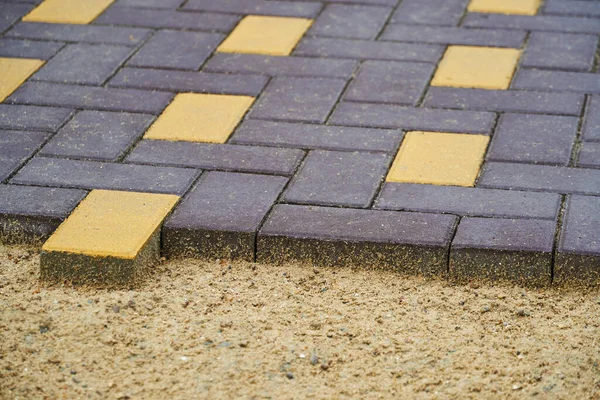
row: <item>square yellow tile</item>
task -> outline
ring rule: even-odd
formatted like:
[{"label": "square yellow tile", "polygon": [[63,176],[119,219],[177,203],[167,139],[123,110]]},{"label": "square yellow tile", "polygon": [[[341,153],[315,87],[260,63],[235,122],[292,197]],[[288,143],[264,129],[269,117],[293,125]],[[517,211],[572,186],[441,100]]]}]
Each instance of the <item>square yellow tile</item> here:
[{"label": "square yellow tile", "polygon": [[111,4],[115,0],[44,0],[41,4],[24,17],[22,21],[35,22],[75,24],[88,24],[91,22]]},{"label": "square yellow tile", "polygon": [[289,55],[306,31],[312,25],[312,20],[308,19],[299,18],[256,16],[251,15],[244,18],[216,50],[220,52],[261,54],[277,56],[285,56]]},{"label": "square yellow tile", "polygon": [[465,88],[476,88],[496,90],[508,89],[521,53],[520,49],[467,46],[449,46],[439,64],[431,84],[433,86],[445,86]]},{"label": "square yellow tile", "polygon": [[407,133],[393,163],[386,180],[390,182],[397,182],[462,186],[473,186],[483,160],[489,140],[489,136],[479,135],[413,131]]},{"label": "square yellow tile", "polygon": [[535,15],[537,12],[541,2],[541,0],[471,0],[467,10],[471,12],[488,13],[512,14],[529,15]]},{"label": "square yellow tile", "polygon": [[225,142],[254,101],[254,97],[242,96],[185,93],[177,95],[173,101],[164,111],[146,133],[144,138],[164,140],[221,143]]},{"label": "square yellow tile", "polygon": [[5,58],[0,57],[0,102],[4,101],[9,95],[13,92],[32,74],[44,64],[44,61],[35,59]]}]

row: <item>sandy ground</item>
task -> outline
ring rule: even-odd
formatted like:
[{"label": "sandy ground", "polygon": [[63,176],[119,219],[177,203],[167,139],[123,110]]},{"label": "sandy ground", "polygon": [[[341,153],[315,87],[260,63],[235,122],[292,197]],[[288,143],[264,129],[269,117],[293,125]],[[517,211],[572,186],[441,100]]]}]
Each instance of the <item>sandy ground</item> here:
[{"label": "sandy ground", "polygon": [[45,287],[38,282],[38,256],[33,249],[0,247],[0,398],[70,398],[148,399],[209,398],[289,399],[294,398],[524,398],[600,399],[600,291],[527,290],[519,287],[478,285],[454,286],[446,282],[404,277],[391,272],[309,267],[293,265],[278,267],[240,263],[185,261],[169,262],[158,267],[155,276],[136,291],[109,291],[63,287]]}]

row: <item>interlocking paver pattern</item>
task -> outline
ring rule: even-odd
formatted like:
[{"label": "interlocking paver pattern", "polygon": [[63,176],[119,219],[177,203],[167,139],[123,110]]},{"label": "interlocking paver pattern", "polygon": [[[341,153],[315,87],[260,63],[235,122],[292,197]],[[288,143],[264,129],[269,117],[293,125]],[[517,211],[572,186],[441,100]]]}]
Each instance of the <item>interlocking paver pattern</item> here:
[{"label": "interlocking paver pattern", "polygon": [[[600,4],[591,0],[90,0],[0,1],[0,239],[9,243],[50,241],[42,258],[42,277],[100,284],[130,284],[161,255],[169,257],[231,258],[274,263],[298,260],[319,265],[353,265],[388,268],[458,280],[510,280],[524,285],[597,284],[600,278]],[[78,228],[95,232],[108,232],[116,253],[120,236],[146,238],[131,247],[127,261],[120,255],[90,259],[94,244],[76,246]],[[118,224],[124,211],[123,221],[143,221],[147,216],[146,200],[167,199],[173,204],[154,213],[151,226],[139,235],[140,222]],[[88,207],[89,222],[77,227],[77,204]]]}]

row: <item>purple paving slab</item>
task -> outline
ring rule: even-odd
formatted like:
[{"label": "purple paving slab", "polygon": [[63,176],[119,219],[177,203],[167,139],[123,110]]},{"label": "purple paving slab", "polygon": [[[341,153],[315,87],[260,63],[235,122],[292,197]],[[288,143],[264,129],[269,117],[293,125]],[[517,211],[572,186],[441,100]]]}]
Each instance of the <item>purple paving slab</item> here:
[{"label": "purple paving slab", "polygon": [[273,79],[255,105],[250,113],[251,118],[259,119],[293,121],[312,123],[324,123],[330,112],[336,103],[346,84],[346,80],[330,78],[309,78],[279,77]]},{"label": "purple paving slab", "polygon": [[530,69],[520,69],[517,73],[511,86],[516,89],[531,90],[559,91],[600,94],[600,79],[598,74],[592,73],[542,70]]},{"label": "purple paving slab", "polygon": [[66,45],[60,52],[38,70],[31,78],[33,80],[50,81],[62,83],[70,83],[96,85],[101,85],[108,79],[129,56],[132,52],[131,47],[110,45],[96,45],[80,43]]},{"label": "purple paving slab", "polygon": [[463,27],[474,28],[515,29],[537,31],[548,31],[572,33],[600,33],[600,19],[543,15],[532,16],[512,15],[492,14],[468,13],[462,23]]},{"label": "purple paving slab", "polygon": [[20,22],[5,34],[5,37],[11,38],[73,42],[79,42],[99,44],[118,44],[134,46],[140,43],[152,32],[149,29],[84,25],[76,25],[45,23],[40,23]]},{"label": "purple paving slab", "polygon": [[598,281],[600,275],[600,197],[573,195],[568,197],[566,205],[566,210],[563,222],[556,256],[554,282],[558,284],[586,284],[591,285]]},{"label": "purple paving slab", "polygon": [[369,61],[363,63],[357,76],[349,86],[344,96],[344,100],[349,101],[391,103],[414,106],[418,103],[429,82],[435,68],[433,64],[383,61]]},{"label": "purple paving slab", "polygon": [[10,176],[28,159],[36,152],[49,137],[49,133],[31,132],[4,130],[0,130],[0,181],[4,181]]},{"label": "purple paving slab", "polygon": [[520,190],[546,191],[567,194],[571,193],[578,194],[600,195],[600,170],[543,165],[523,164],[492,162],[488,162],[484,164],[482,173],[477,186],[481,187]]},{"label": "purple paving slab", "polygon": [[493,281],[507,280],[528,286],[546,286],[550,284],[552,276],[552,254],[556,225],[556,221],[528,219],[524,220],[468,217],[463,217],[459,223],[450,252],[449,273],[451,279],[462,281],[476,278]]},{"label": "purple paving slab", "polygon": [[531,218],[555,220],[557,218],[561,199],[560,195],[552,193],[529,192],[476,188],[402,183],[386,182],[373,207],[386,210],[447,213],[463,216],[512,218]]},{"label": "purple paving slab", "polygon": [[583,1],[571,0],[567,1],[557,0],[547,0],[542,8],[542,13],[547,14],[570,15],[577,16],[596,17],[600,17],[600,4],[596,1]]},{"label": "purple paving slab", "polygon": [[351,77],[358,66],[358,61],[345,59],[325,59],[302,57],[294,57],[268,56],[248,54],[216,53],[204,66],[202,70],[206,72],[215,72],[234,73],[255,74],[271,76],[321,77],[326,77],[347,79]]},{"label": "purple paving slab", "polygon": [[567,115],[580,115],[585,96],[572,93],[552,93],[518,90],[492,90],[444,87],[430,87],[423,101],[424,107],[436,108],[506,112],[514,112]]},{"label": "purple paving slab", "polygon": [[589,71],[593,64],[598,41],[598,35],[569,34],[545,32],[532,32],[529,39],[526,49],[522,57],[521,66],[546,69],[551,68],[582,71]]},{"label": "purple paving slab", "polygon": [[242,14],[263,15],[279,16],[312,18],[316,17],[322,7],[321,3],[303,2],[296,2],[269,0],[221,0],[217,1],[211,0],[188,0],[182,9],[189,10],[208,11],[224,13]]},{"label": "purple paving slab", "polygon": [[249,145],[257,145],[312,149],[350,151],[371,151],[395,154],[403,135],[401,131],[395,130],[374,129],[323,125],[255,120],[246,120],[239,127],[229,141],[231,143]]},{"label": "purple paving slab", "polygon": [[22,4],[2,4],[2,13],[0,13],[0,34],[16,22],[22,17],[28,13],[32,8],[30,5]]},{"label": "purple paving slab", "polygon": [[392,268],[402,272],[418,273],[437,276],[445,274],[447,267],[448,250],[457,220],[456,216],[446,215],[370,210],[294,205],[276,205],[259,232],[257,243],[257,261],[265,263],[280,263],[298,261],[323,266],[354,266],[378,268]]},{"label": "purple paving slab", "polygon": [[117,6],[133,7],[144,8],[142,7],[165,9],[175,9],[181,6],[185,0],[118,0],[114,3],[116,7]]},{"label": "purple paving slab", "polygon": [[281,177],[223,172],[207,172],[200,179],[196,186],[182,201],[171,216],[165,222],[162,233],[164,254],[168,257],[185,257],[242,259],[254,262],[256,243],[256,233],[262,221],[275,202],[287,182],[286,178]]},{"label": "purple paving slab", "polygon": [[580,167],[587,168],[600,168],[600,143],[596,142],[584,142],[580,144],[580,148],[576,166]]},{"label": "purple paving slab", "polygon": [[582,130],[582,136],[583,140],[600,141],[600,96],[590,96],[588,102],[586,109]]},{"label": "purple paving slab", "polygon": [[32,105],[42,105],[60,107],[68,107],[86,109],[94,109],[112,111],[125,111],[158,114],[164,109],[174,96],[170,93],[124,89],[59,84],[40,82],[26,82],[5,101],[10,103]]},{"label": "purple paving slab", "polygon": [[383,27],[392,11],[392,8],[387,7],[355,5],[329,4],[320,14],[314,22],[309,32],[310,35],[331,37],[336,37],[360,39],[375,39]]},{"label": "purple paving slab", "polygon": [[11,244],[36,243],[46,240],[86,195],[86,191],[74,189],[32,187],[13,185],[0,185],[0,241]]},{"label": "purple paving slab", "polygon": [[158,90],[173,92],[187,92],[240,95],[257,96],[267,84],[268,78],[260,76],[210,73],[187,71],[182,71],[130,68],[122,68],[107,84],[112,87]]},{"label": "purple paving slab", "polygon": [[140,67],[167,68],[197,70],[216,48],[225,36],[220,34],[213,33],[178,31],[170,31],[165,30],[156,32],[128,62],[128,66]]},{"label": "purple paving slab", "polygon": [[416,108],[383,104],[371,104],[347,102],[340,102],[330,119],[330,123],[336,125],[381,128],[390,128],[410,130],[487,134],[491,132],[495,121],[495,114],[489,112]]},{"label": "purple paving slab", "polygon": [[179,167],[189,167],[213,170],[221,170],[281,175],[291,175],[304,156],[304,152],[296,149],[285,149],[269,147],[231,145],[227,144],[194,143],[184,142],[173,142],[158,140],[142,140],[125,160],[130,163],[157,164]]},{"label": "purple paving slab", "polygon": [[549,164],[561,165],[565,166],[569,164],[571,152],[577,134],[579,118],[575,117],[519,114],[504,114],[500,118],[487,153],[487,160],[498,161]]},{"label": "purple paving slab", "polygon": [[[328,0],[325,2],[330,3],[355,4],[362,5],[374,5],[395,6],[401,0]],[[288,0],[286,1],[309,2],[321,2],[321,0]]]},{"label": "purple paving slab", "polygon": [[168,167],[124,164],[71,160],[54,158],[34,157],[9,181],[15,184],[54,187],[60,187],[84,189],[100,189],[134,191],[183,195],[193,183],[200,172],[199,170]]},{"label": "purple paving slab", "polygon": [[98,111],[81,111],[72,119],[43,147],[39,154],[96,160],[117,161],[144,132],[154,119],[153,115]]},{"label": "purple paving slab", "polygon": [[48,60],[52,57],[63,47],[63,43],[57,42],[47,42],[27,40],[7,39],[0,38],[0,57],[31,58],[44,60]]},{"label": "purple paving slab", "polygon": [[113,25],[152,28],[198,30],[224,32],[228,32],[233,29],[239,20],[238,16],[210,13],[196,13],[182,12],[160,9],[117,7],[110,7],[94,21],[94,24],[107,25]]},{"label": "purple paving slab", "polygon": [[55,132],[69,119],[73,112],[73,109],[50,107],[29,106],[21,105],[0,104],[0,129],[27,130]]},{"label": "purple paving slab", "polygon": [[439,26],[456,26],[460,21],[466,9],[469,0],[403,0],[393,15],[392,19],[392,23],[409,24],[407,25],[420,24]]},{"label": "purple paving slab", "polygon": [[314,150],[309,153],[302,166],[294,176],[283,196],[283,201],[288,203],[365,208],[369,206],[386,174],[391,161],[391,156],[383,154],[354,152],[341,152]]},{"label": "purple paving slab", "polygon": [[293,55],[332,58],[369,59],[430,62],[434,63],[439,60],[445,48],[440,45],[434,45],[402,43],[362,40],[306,37],[299,43]]},{"label": "purple paving slab", "polygon": [[513,30],[467,29],[456,27],[439,27],[397,24],[388,24],[380,38],[380,40],[437,44],[469,45],[482,46],[520,48],[525,40],[526,35],[526,31]]}]

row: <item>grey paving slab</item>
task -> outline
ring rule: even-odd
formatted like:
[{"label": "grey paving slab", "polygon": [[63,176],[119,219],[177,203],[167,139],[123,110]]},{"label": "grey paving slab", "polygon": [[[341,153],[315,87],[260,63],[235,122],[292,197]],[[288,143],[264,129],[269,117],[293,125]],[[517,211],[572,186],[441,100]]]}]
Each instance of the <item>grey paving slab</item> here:
[{"label": "grey paving slab", "polygon": [[46,107],[19,105],[0,104],[0,129],[29,130],[55,132],[65,123],[75,110],[67,108]]},{"label": "grey paving slab", "polygon": [[595,54],[598,42],[598,35],[554,33],[548,32],[532,32],[529,39],[526,49],[522,57],[521,66],[525,67],[540,68],[551,68],[584,71],[589,71],[593,64]]},{"label": "grey paving slab", "polygon": [[279,77],[273,79],[260,98],[255,104],[250,114],[251,118],[274,120],[297,121],[312,123],[324,123],[330,112],[336,103],[346,84],[346,80],[329,78],[305,78]]},{"label": "grey paving slab", "polygon": [[96,160],[117,161],[144,132],[154,119],[153,115],[98,111],[82,111],[75,115],[43,148],[39,154]]},{"label": "grey paving slab", "polygon": [[504,114],[500,118],[488,150],[487,159],[494,161],[519,162],[562,165],[569,165],[571,152],[577,133],[579,121],[578,117],[519,114]]},{"label": "grey paving slab", "polygon": [[340,152],[316,150],[310,152],[301,167],[295,175],[283,196],[283,200],[288,203],[365,208],[369,206],[386,174],[391,161],[391,156],[383,154],[355,152]]},{"label": "grey paving slab", "polygon": [[254,120],[246,120],[238,128],[229,141],[231,143],[250,145],[260,145],[310,149],[353,151],[374,151],[395,154],[403,135],[401,131],[324,125]]},{"label": "grey paving slab", "polygon": [[334,4],[329,4],[325,8],[314,22],[309,32],[310,35],[361,39],[375,39],[383,27],[392,11],[391,7]]},{"label": "grey paving slab", "polygon": [[400,0],[328,0],[328,3],[335,3],[352,4],[375,5],[381,5],[394,6],[398,4]]},{"label": "grey paving slab", "polygon": [[61,83],[70,83],[96,85],[101,85],[110,77],[129,56],[132,52],[132,48],[124,46],[108,45],[96,45],[79,43],[66,45],[60,52],[38,70],[30,79],[34,80],[51,81]]},{"label": "grey paving slab", "polygon": [[171,100],[174,94],[169,93],[137,90],[74,85],[69,85],[41,82],[26,82],[5,101],[9,103],[31,105],[43,105],[57,107],[65,107],[114,111],[120,111],[139,112],[157,114],[161,112]]},{"label": "grey paving slab", "polygon": [[600,80],[597,74],[580,72],[557,71],[530,69],[520,69],[517,73],[511,86],[516,89],[531,90],[562,91],[595,94],[600,94]]},{"label": "grey paving slab", "polygon": [[23,16],[27,14],[32,8],[30,5],[24,4],[2,4],[2,12],[0,15],[0,34],[7,29],[16,22]]},{"label": "grey paving slab", "polygon": [[343,102],[338,105],[329,122],[338,125],[386,128],[395,128],[399,129],[467,133],[490,133],[495,120],[495,114],[488,112],[453,110],[443,110],[407,107],[395,105]]},{"label": "grey paving slab", "polygon": [[4,181],[11,175],[29,158],[36,152],[49,137],[49,133],[4,130],[0,130],[0,181]]},{"label": "grey paving slab", "polygon": [[403,0],[395,12],[392,19],[392,23],[409,24],[421,24],[439,26],[447,25],[450,26],[456,26],[459,22],[466,10],[468,4],[468,0]]},{"label": "grey paving slab", "polygon": [[431,214],[294,205],[277,205],[260,230],[257,243],[257,262],[280,263],[292,261],[299,261],[324,266],[355,266],[377,268],[392,268],[402,272],[421,273],[427,275],[441,275],[446,272],[448,250],[457,220],[456,216]]},{"label": "grey paving slab", "polygon": [[392,103],[406,105],[417,105],[429,82],[435,68],[433,64],[404,62],[374,61],[368,60],[363,63],[357,76],[349,86],[344,96],[344,100],[350,101]]},{"label": "grey paving slab", "polygon": [[552,254],[556,225],[556,221],[527,219],[528,220],[487,218],[463,217],[459,223],[456,234],[453,240],[450,254],[449,273],[451,278],[461,281],[470,280],[474,278],[493,281],[506,280],[529,286],[546,286],[550,284],[552,276]]},{"label": "grey paving slab", "polygon": [[580,147],[576,165],[579,167],[588,168],[600,168],[600,143],[596,142],[584,142],[580,144]]},{"label": "grey paving slab", "polygon": [[567,1],[557,0],[547,0],[542,8],[542,12],[545,14],[570,15],[592,17],[600,17],[600,4],[596,1],[591,1],[583,0],[585,1],[571,0]]},{"label": "grey paving slab", "polygon": [[174,142],[155,140],[142,140],[126,159],[126,162],[165,165],[181,167],[187,167],[245,172],[285,175],[291,175],[304,156],[304,152],[297,149],[284,149],[271,147],[245,146],[222,144]]},{"label": "grey paving slab", "polygon": [[554,193],[547,193],[447,186],[386,182],[375,203],[373,208],[388,210],[447,213],[464,216],[510,218],[518,218],[557,219],[561,197]]},{"label": "grey paving slab", "polygon": [[216,48],[225,36],[221,34],[215,33],[161,30],[155,33],[129,61],[126,65],[136,67],[168,68],[197,70]]},{"label": "grey paving slab", "polygon": [[123,6],[140,8],[145,7],[151,8],[168,9],[175,9],[182,5],[185,0],[118,0],[114,3],[116,7],[117,6]]},{"label": "grey paving slab", "polygon": [[175,211],[165,222],[162,235],[165,255],[169,257],[187,257],[241,259],[254,262],[256,242],[256,233],[262,221],[275,202],[287,182],[287,178],[272,176],[244,174],[225,172],[207,172],[200,179],[197,185],[182,201]]},{"label": "grey paving slab", "polygon": [[580,94],[568,93],[550,93],[537,91],[515,90],[491,90],[460,88],[438,87],[430,87],[423,101],[425,107],[437,108],[492,111],[504,112],[552,114],[567,115],[580,115],[584,100],[584,96]]},{"label": "grey paving slab", "polygon": [[54,56],[63,46],[65,44],[58,42],[46,42],[29,40],[11,39],[0,38],[0,57],[32,58],[36,59],[47,60]]},{"label": "grey paving slab", "polygon": [[582,136],[583,140],[600,141],[600,96],[590,96],[588,102],[586,109],[585,114],[584,120],[582,128]]},{"label": "grey paving slab", "polygon": [[118,44],[134,46],[140,43],[152,32],[148,29],[119,27],[111,27],[88,25],[79,25],[44,23],[20,22],[6,33],[5,37],[24,39],[50,40],[55,41],[92,43],[101,44]]},{"label": "grey paving slab", "polygon": [[71,160],[54,158],[34,157],[11,179],[10,183],[26,185],[88,189],[96,189],[119,190],[183,195],[199,175],[199,170],[168,167],[124,164]]},{"label": "grey paving slab", "polygon": [[240,14],[283,16],[293,17],[314,18],[318,14],[322,7],[321,3],[309,2],[294,2],[271,0],[222,0],[218,1],[210,0],[188,0],[182,9],[190,10],[211,11],[216,12]]},{"label": "grey paving slab", "polygon": [[535,31],[548,31],[572,33],[600,33],[600,20],[592,18],[569,17],[548,15],[525,16],[521,15],[512,15],[492,14],[468,13],[461,24],[465,27],[505,29],[517,29]]}]

